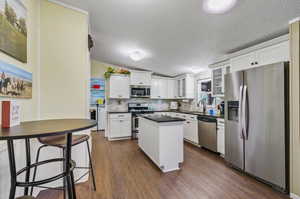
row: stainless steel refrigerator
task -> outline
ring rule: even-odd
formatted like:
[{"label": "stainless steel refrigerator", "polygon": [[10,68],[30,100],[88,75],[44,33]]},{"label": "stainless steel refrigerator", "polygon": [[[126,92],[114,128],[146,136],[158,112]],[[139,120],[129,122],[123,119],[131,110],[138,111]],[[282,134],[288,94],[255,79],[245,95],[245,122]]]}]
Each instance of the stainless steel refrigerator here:
[{"label": "stainless steel refrigerator", "polygon": [[288,134],[288,91],[288,63],[278,63],[238,72],[230,73],[225,76],[225,134],[225,159],[232,166],[247,173],[248,174],[285,192],[288,192],[288,145],[289,141]]}]

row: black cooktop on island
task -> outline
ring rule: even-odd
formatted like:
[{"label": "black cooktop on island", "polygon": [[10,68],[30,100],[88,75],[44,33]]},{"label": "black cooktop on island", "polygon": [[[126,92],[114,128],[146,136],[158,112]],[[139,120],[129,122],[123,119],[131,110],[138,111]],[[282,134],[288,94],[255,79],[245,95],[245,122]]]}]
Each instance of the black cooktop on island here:
[{"label": "black cooktop on island", "polygon": [[155,122],[161,123],[166,122],[164,123],[169,122],[182,122],[186,120],[184,119],[174,117],[166,116],[150,115],[141,115],[141,117],[148,119]]}]

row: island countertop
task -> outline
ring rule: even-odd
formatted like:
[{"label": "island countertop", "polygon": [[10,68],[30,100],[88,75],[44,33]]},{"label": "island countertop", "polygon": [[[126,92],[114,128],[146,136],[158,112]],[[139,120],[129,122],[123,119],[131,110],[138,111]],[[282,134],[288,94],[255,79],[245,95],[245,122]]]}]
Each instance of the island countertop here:
[{"label": "island countertop", "polygon": [[185,121],[185,119],[173,117],[167,116],[151,115],[141,115],[143,114],[139,115],[139,116],[152,121],[159,123],[177,122],[181,122]]}]

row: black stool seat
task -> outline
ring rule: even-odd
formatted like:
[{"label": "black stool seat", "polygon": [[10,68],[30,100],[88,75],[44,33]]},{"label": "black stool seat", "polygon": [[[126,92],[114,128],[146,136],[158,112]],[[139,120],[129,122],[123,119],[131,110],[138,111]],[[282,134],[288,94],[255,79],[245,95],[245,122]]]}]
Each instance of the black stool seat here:
[{"label": "black stool seat", "polygon": [[[51,136],[53,137],[49,137],[39,138],[39,142],[42,144],[50,146],[60,147],[61,148],[65,148],[66,146],[66,136]],[[81,143],[85,142],[89,140],[89,136],[87,135],[73,135],[72,138],[72,146],[74,146]]]},{"label": "black stool seat", "polygon": [[24,196],[16,198],[17,199],[36,199],[34,197],[30,196]]}]

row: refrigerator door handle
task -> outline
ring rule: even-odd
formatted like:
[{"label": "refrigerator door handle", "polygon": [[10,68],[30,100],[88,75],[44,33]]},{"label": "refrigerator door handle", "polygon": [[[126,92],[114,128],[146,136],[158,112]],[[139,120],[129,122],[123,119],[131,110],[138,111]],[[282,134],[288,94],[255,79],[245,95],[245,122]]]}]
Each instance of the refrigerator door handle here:
[{"label": "refrigerator door handle", "polygon": [[244,134],[243,125],[244,127],[243,122],[243,102],[242,104],[243,100],[243,85],[240,86],[239,101],[239,113],[238,111],[239,119],[239,128],[241,140],[242,138],[243,140],[245,135]]},{"label": "refrigerator door handle", "polygon": [[243,122],[242,120],[243,126],[243,131],[244,139],[247,140],[248,140],[248,126],[249,122],[248,113],[248,100],[247,95],[248,89],[247,91],[247,87],[245,84],[243,91],[243,98],[242,105],[243,109],[242,111],[243,117],[242,115],[243,120],[242,118]]}]

